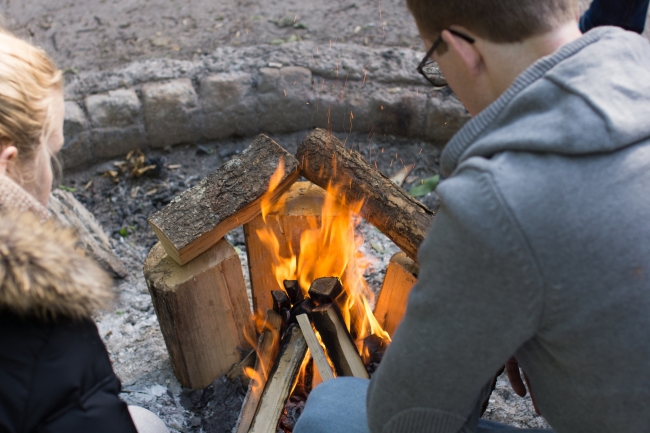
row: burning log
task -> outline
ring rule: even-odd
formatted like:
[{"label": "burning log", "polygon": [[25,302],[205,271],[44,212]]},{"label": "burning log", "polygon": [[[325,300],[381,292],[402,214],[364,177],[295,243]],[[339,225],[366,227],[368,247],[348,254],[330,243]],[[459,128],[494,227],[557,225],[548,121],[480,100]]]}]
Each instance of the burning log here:
[{"label": "burning log", "polygon": [[223,239],[211,248],[182,267],[169,257],[160,243],[153,247],[144,263],[144,274],[176,377],[183,386],[200,390],[212,383],[214,379],[228,372],[232,365],[240,361],[239,348],[251,348],[245,335],[254,335],[254,328],[246,291],[240,260],[234,248]]},{"label": "burning log", "polygon": [[291,308],[291,302],[287,294],[283,291],[275,290],[271,292],[273,300],[273,310],[277,313],[286,318],[287,314]]},{"label": "burning log", "polygon": [[343,291],[343,287],[339,278],[335,277],[325,277],[314,280],[308,292],[310,298],[319,304],[330,303],[334,302]]},{"label": "burning log", "polygon": [[297,323],[297,316],[304,314],[310,314],[311,312],[316,306],[311,298],[307,298],[302,301],[293,307],[290,314],[289,324]]},{"label": "burning log", "polygon": [[424,239],[433,220],[434,214],[388,178],[370,166],[358,152],[347,148],[335,137],[323,129],[316,129],[299,145],[296,157],[300,162],[302,174],[312,182],[324,188],[329,184],[338,185],[348,204],[364,201],[360,214],[394,242],[413,260],[417,260],[417,250]]},{"label": "burning log", "polygon": [[272,308],[273,302],[270,291],[280,289],[274,270],[274,264],[277,259],[275,251],[270,251],[260,236],[260,232],[271,229],[278,242],[279,250],[276,254],[282,257],[298,256],[300,252],[300,237],[304,231],[320,226],[321,222],[322,208],[325,201],[326,191],[308,182],[296,182],[281,198],[277,204],[267,216],[266,221],[260,215],[244,225],[244,228],[253,298],[253,303],[256,314],[261,314],[268,309]]},{"label": "burning log", "polygon": [[253,377],[248,387],[248,391],[244,401],[234,433],[247,433],[249,430],[260,402],[263,390],[267,382],[267,378],[280,349],[280,330],[282,323],[282,319],[278,314],[271,310],[267,310],[266,319],[261,332],[256,350],[254,351],[257,355]]},{"label": "burning log", "polygon": [[285,280],[283,283],[285,290],[288,295],[290,299],[292,304],[295,305],[299,303],[304,300],[304,294],[300,286],[298,281],[294,280]]},{"label": "burning log", "polygon": [[292,325],[288,329],[280,350],[280,354],[274,366],[261,398],[258,409],[251,426],[250,433],[276,433],[278,424],[287,400],[296,380],[299,370],[307,353],[307,344],[301,330],[298,325]]},{"label": "burning log", "polygon": [[368,379],[368,374],[350,334],[346,328],[340,313],[335,304],[323,304],[312,310],[311,317],[314,324],[321,337],[331,361],[334,366],[337,376],[351,376]]},{"label": "burning log", "polygon": [[382,287],[378,297],[374,312],[375,317],[384,330],[392,335],[401,321],[405,313],[407,304],[408,296],[412,287],[417,281],[419,266],[402,252],[397,252],[391,259],[388,266]]},{"label": "burning log", "polygon": [[198,185],[186,191],[162,209],[151,216],[148,221],[170,257],[182,265],[186,263],[208,249],[231,230],[254,219],[260,212],[260,201],[269,188],[270,180],[279,167],[283,167],[279,186],[274,190],[272,201],[281,196],[295,181],[299,175],[297,161],[279,145],[265,135],[260,135],[245,151],[202,180]]},{"label": "burning log", "polygon": [[322,347],[312,327],[312,325],[308,315],[303,314],[298,316],[297,315],[297,320],[306,341],[322,382],[332,379],[335,377]]}]

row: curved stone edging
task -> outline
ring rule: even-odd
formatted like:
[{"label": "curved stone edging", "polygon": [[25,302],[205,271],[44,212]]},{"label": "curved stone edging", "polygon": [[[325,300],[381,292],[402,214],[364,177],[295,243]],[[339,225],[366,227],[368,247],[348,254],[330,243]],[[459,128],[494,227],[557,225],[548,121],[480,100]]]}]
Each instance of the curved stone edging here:
[{"label": "curved stone edging", "polygon": [[194,62],[160,59],[134,63],[116,70],[75,75],[66,85],[65,145],[61,157],[66,168],[74,168],[122,155],[133,149],[160,148],[182,143],[216,140],[234,136],[250,136],[261,132],[280,133],[293,132],[319,127],[329,127],[336,132],[369,132],[427,139],[440,145],[445,142],[470,118],[462,104],[451,94],[432,90],[415,71],[422,53],[401,49],[371,49],[351,44],[336,44],[330,49],[307,42],[276,46],[260,46],[241,48],[225,47]]}]

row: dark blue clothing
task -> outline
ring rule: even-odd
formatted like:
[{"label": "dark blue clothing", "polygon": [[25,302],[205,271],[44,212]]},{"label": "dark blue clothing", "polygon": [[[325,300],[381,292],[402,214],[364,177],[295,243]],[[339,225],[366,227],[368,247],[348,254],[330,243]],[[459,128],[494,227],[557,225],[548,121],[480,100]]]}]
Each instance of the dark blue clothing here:
[{"label": "dark blue clothing", "polygon": [[119,399],[120,382],[114,373],[105,347],[93,322],[88,319],[78,321],[62,320],[55,322],[46,322],[34,319],[21,318],[0,309],[0,433],[137,433],[126,404]]},{"label": "dark blue clothing", "polygon": [[594,0],[591,5],[588,11],[584,13],[579,22],[580,30],[584,33],[595,27],[602,26],[615,26],[620,27],[626,30],[642,33],[645,26],[650,0]]}]

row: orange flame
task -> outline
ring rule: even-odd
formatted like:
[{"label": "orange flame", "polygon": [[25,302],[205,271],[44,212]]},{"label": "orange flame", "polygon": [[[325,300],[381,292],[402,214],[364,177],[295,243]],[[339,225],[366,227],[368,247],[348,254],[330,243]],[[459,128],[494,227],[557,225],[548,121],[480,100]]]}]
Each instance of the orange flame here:
[{"label": "orange flame", "polygon": [[[277,290],[283,290],[283,280],[298,280],[303,291],[307,291],[315,279],[323,277],[340,277],[347,295],[337,299],[347,327],[359,341],[371,334],[376,334],[386,341],[390,341],[390,337],[381,327],[375,318],[370,307],[374,302],[374,294],[365,281],[364,274],[370,263],[360,250],[364,240],[362,236],[355,230],[361,221],[360,212],[363,202],[347,203],[341,187],[330,184],[327,188],[320,216],[306,216],[306,228],[300,234],[299,249],[294,248],[294,239],[280,239],[268,224],[267,217],[272,214],[280,214],[284,211],[286,203],[285,195],[274,203],[270,199],[284,170],[283,166],[278,168],[271,181],[269,190],[262,201],[262,218],[266,224],[264,228],[257,230],[257,235],[270,253],[273,260],[273,269],[278,286]],[[286,233],[287,238],[292,234]]]}]

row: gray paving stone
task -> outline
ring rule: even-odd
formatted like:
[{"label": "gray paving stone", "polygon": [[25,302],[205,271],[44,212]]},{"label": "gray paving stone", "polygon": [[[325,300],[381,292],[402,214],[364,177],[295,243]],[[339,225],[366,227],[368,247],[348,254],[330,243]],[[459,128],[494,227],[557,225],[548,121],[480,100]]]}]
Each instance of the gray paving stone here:
[{"label": "gray paving stone", "polygon": [[227,73],[207,76],[199,82],[199,97],[204,117],[203,137],[209,140],[225,138],[233,135],[248,136],[256,134],[259,130],[256,113],[257,109],[257,92],[253,89],[254,81],[252,74],[240,72],[235,73]]},{"label": "gray paving stone", "polygon": [[144,118],[150,147],[159,148],[182,143],[197,141],[201,135],[201,127],[198,110],[198,98],[191,81],[186,78],[166,82],[145,84],[142,88],[143,108]]},{"label": "gray paving stone", "polygon": [[94,161],[94,156],[91,151],[88,128],[89,124],[83,111],[79,105],[73,101],[65,101],[64,133],[65,143],[58,156],[59,161],[65,169],[70,169],[79,168]]},{"label": "gray paving stone", "polygon": [[93,126],[98,127],[123,127],[130,126],[138,122],[141,109],[141,103],[134,89],[117,89],[107,93],[88,96],[85,101],[86,107]]}]

